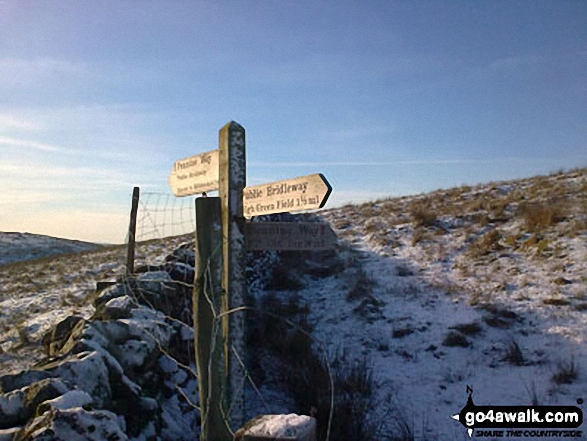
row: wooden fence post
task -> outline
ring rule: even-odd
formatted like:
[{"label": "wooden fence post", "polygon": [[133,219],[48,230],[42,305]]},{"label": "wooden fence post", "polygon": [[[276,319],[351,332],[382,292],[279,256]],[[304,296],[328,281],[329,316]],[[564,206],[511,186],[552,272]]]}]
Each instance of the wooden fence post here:
[{"label": "wooden fence post", "polygon": [[230,441],[232,438],[225,415],[226,411],[226,378],[223,360],[224,337],[220,320],[215,319],[221,313],[222,283],[222,231],[220,211],[220,198],[212,197],[196,198],[196,273],[193,298],[193,315],[195,338],[195,350],[198,378],[201,420],[201,441]]},{"label": "wooden fence post", "polygon": [[139,187],[134,187],[133,191],[131,213],[130,217],[129,232],[128,246],[127,253],[126,274],[129,275],[134,274],[135,243],[136,231],[137,216],[139,200],[139,195],[140,191]]},{"label": "wooden fence post", "polygon": [[[221,201],[221,211],[223,234],[223,253],[224,265],[222,281],[223,290],[226,296],[224,304],[227,310],[243,306],[246,290],[246,251],[244,241],[243,191],[246,185],[245,134],[244,128],[232,120],[219,130],[219,194]],[[244,386],[245,374],[239,362],[238,356],[245,358],[245,318],[243,312],[224,316],[223,328],[227,331],[228,340],[225,346],[225,359],[227,363],[228,385],[228,396],[231,411],[230,415],[232,424],[238,428],[245,423],[245,397]]]}]

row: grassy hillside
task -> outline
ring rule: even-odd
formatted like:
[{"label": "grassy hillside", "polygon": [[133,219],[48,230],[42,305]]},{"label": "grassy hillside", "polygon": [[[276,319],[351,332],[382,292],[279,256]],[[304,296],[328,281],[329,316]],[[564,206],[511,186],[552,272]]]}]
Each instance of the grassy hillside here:
[{"label": "grassy hillside", "polygon": [[[528,179],[441,190],[426,194],[387,199],[322,211],[319,216],[330,222],[340,239],[333,253],[250,253],[252,280],[248,289],[251,302],[274,315],[252,317],[251,372],[263,396],[272,408],[251,405],[255,413],[308,413],[316,406],[321,430],[325,430],[330,398],[324,355],[329,354],[336,387],[333,432],[334,439],[401,440],[465,439],[466,433],[460,424],[449,418],[466,404],[466,386],[473,386],[476,404],[498,403],[505,405],[553,404],[572,405],[587,395],[587,228],[587,168]],[[42,357],[40,339],[47,329],[71,313],[88,317],[94,312],[90,302],[97,280],[113,279],[124,273],[125,246],[119,246],[0,266],[0,374],[28,366]],[[140,243],[137,248],[137,264],[159,265],[178,246],[192,239],[188,235]],[[275,315],[289,320],[305,330],[302,335]],[[260,283],[266,275],[270,283]]]},{"label": "grassy hillside", "polygon": [[38,259],[64,254],[76,253],[98,249],[100,245],[81,241],[57,238],[49,236],[27,233],[5,232],[0,232],[0,266],[15,262]]},{"label": "grassy hillside", "polygon": [[587,309],[585,237],[587,230],[587,168],[568,172],[520,180],[441,190],[427,194],[382,200],[357,206],[349,206],[325,212],[325,216],[337,229],[340,236],[352,242],[362,237],[378,252],[408,260],[435,286],[465,294],[470,305],[505,298],[522,302],[532,300],[548,304],[563,304],[578,310]]},{"label": "grassy hillside", "polygon": [[[42,357],[40,339],[49,327],[70,314],[89,316],[93,311],[89,298],[96,291],[96,282],[104,280],[113,280],[124,273],[126,260],[126,245],[119,246],[103,246],[91,251],[57,255],[35,260],[26,260],[0,266],[0,325],[0,373],[24,367]],[[186,235],[138,243],[136,251],[136,265],[158,264],[179,245],[190,239]],[[2,355],[6,350],[10,353]]]}]

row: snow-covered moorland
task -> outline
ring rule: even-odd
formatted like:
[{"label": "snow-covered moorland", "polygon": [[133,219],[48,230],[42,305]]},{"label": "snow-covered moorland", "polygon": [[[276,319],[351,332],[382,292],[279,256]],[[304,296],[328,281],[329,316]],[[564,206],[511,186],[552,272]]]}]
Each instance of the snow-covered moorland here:
[{"label": "snow-covered moorland", "polygon": [[68,253],[77,253],[97,249],[100,245],[86,242],[56,238],[49,236],[26,233],[8,232],[0,232],[0,265],[4,265],[10,263],[53,256]]},{"label": "snow-covered moorland", "polygon": [[464,428],[447,416],[462,409],[466,399],[466,384],[473,387],[476,404],[524,405],[537,403],[574,405],[587,394],[587,170],[582,170],[517,181],[441,190],[429,194],[385,200],[327,211],[324,215],[336,229],[341,239],[349,242],[358,253],[364,277],[372,281],[371,295],[375,298],[375,314],[361,317],[361,300],[344,302],[344,279],[307,293],[308,298],[320,308],[312,308],[312,317],[317,323],[316,332],[324,339],[335,336],[358,357],[367,354],[370,358],[381,398],[388,394],[400,404],[418,439],[461,439]]},{"label": "snow-covered moorland", "polygon": [[[126,246],[104,246],[94,251],[75,254],[65,254],[37,260],[16,262],[0,267],[0,373],[26,367],[43,356],[40,340],[43,335],[50,327],[69,315],[89,316],[94,312],[89,298],[96,290],[97,282],[114,279],[124,273],[126,260]],[[136,253],[137,257],[136,265],[160,264],[166,256],[181,244],[189,240],[186,235],[160,240],[149,241],[138,244]],[[10,250],[20,250],[19,254],[25,254],[23,244],[12,242]]]},{"label": "snow-covered moorland", "polygon": [[[253,272],[271,272],[271,283],[250,283],[251,302],[298,322],[326,347],[336,362],[369,371],[362,379],[371,381],[358,419],[366,422],[361,439],[467,440],[465,428],[449,417],[466,405],[466,385],[473,387],[475,404],[516,405],[547,404],[576,405],[578,400],[587,398],[586,312],[587,302],[587,169],[530,179],[443,190],[423,195],[398,198],[322,211],[320,216],[330,223],[340,238],[335,253],[324,259],[308,253],[292,258],[291,254],[259,256]],[[40,340],[51,326],[72,314],[89,318],[95,311],[90,302],[98,280],[111,279],[123,273],[124,249],[114,247],[82,254],[0,267],[0,376],[25,368],[44,357]],[[255,350],[265,362],[250,369],[273,413],[310,413],[311,409],[300,403],[287,387],[287,380],[276,373],[289,358],[286,354],[269,355],[259,348],[264,342],[257,337]],[[140,244],[142,264],[160,265],[166,256],[189,238],[182,237]],[[250,414],[269,412],[252,396]],[[319,424],[327,417],[319,407]],[[130,439],[145,439],[145,432]],[[104,419],[113,424],[115,417]]]}]

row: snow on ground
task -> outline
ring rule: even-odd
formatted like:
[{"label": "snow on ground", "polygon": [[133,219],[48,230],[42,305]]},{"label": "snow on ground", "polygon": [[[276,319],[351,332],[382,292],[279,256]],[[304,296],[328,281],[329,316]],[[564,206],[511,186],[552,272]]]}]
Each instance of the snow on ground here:
[{"label": "snow on ground", "polygon": [[[459,298],[429,286],[420,276],[397,276],[397,259],[365,251],[361,258],[361,267],[376,283],[372,295],[383,304],[376,314],[361,316],[348,307],[357,305],[345,298],[349,281],[344,276],[308,285],[301,296],[312,305],[310,319],[316,326],[314,335],[330,347],[345,348],[348,358],[353,358],[358,363],[366,356],[372,366],[376,383],[378,416],[374,419],[381,421],[391,418],[400,410],[402,418],[412,425],[416,439],[464,439],[464,427],[448,417],[459,412],[466,402],[466,385],[472,385],[477,404],[531,405],[535,394],[540,404],[556,404],[575,405],[577,398],[587,397],[587,382],[583,376],[571,385],[557,385],[550,380],[560,363],[569,363],[572,356],[578,366],[586,366],[585,342],[565,337],[563,333],[552,333],[553,322],[531,310],[516,309],[520,317],[512,322],[506,321],[507,329],[494,328],[485,324],[483,317],[494,317],[482,309],[473,308]],[[478,322],[481,328],[476,336],[466,336],[470,347],[447,347],[442,344],[451,328]],[[507,360],[508,349],[514,341],[520,346],[524,359],[519,366]],[[576,316],[567,321],[553,319],[558,326],[570,330],[579,321]],[[363,243],[360,249],[369,250]]]},{"label": "snow on ground", "polygon": [[41,235],[27,233],[9,232],[0,232],[0,265],[16,262],[42,258],[67,253],[77,253],[97,249],[100,245],[86,242],[64,239]]},{"label": "snow on ground", "polygon": [[[323,211],[322,216],[332,224],[340,239],[340,254],[349,264],[343,272],[320,280],[305,276],[305,287],[296,293],[310,306],[309,319],[314,326],[314,336],[331,349],[344,349],[347,358],[359,362],[366,357],[373,370],[376,393],[373,420],[407,422],[417,440],[467,439],[465,428],[449,417],[461,410],[467,400],[466,385],[473,387],[475,404],[517,405],[544,404],[576,405],[578,398],[587,399],[587,170],[512,182],[438,191],[431,194],[399,198]],[[37,341],[48,327],[69,314],[91,315],[88,298],[93,293],[97,280],[112,279],[124,272],[125,249],[114,247],[80,255],[0,267],[0,374],[30,364],[41,355]],[[139,263],[159,264],[185,237],[140,244]],[[358,279],[366,288],[359,297],[351,295]],[[274,390],[258,385],[262,393],[275,394]]]},{"label": "snow on ground", "polygon": [[[43,355],[40,339],[49,328],[69,315],[79,315],[87,319],[94,312],[90,297],[95,293],[97,281],[114,280],[125,273],[126,253],[126,246],[108,246],[94,251],[77,254],[69,254],[40,260],[26,261],[0,266],[0,374],[24,368],[39,360]],[[186,235],[171,238],[146,242],[137,244],[135,266],[150,264],[155,265],[163,263],[166,256],[181,244],[190,239]]]},{"label": "snow on ground", "polygon": [[308,433],[315,428],[315,421],[308,416],[292,414],[285,415],[265,415],[257,420],[254,425],[245,432],[248,436],[260,436],[276,438],[282,438],[286,437],[297,439],[308,436]]},{"label": "snow on ground", "polygon": [[[585,193],[572,190],[586,187],[587,173],[583,170],[565,181],[552,177],[558,184],[539,182],[549,192],[559,192],[561,181],[570,187],[564,219],[528,234],[516,206],[506,207],[499,220],[491,215],[480,226],[472,225],[469,214],[463,211],[450,215],[434,216],[427,227],[417,226],[400,215],[414,209],[414,197],[391,201],[393,208],[385,207],[386,201],[326,212],[325,217],[334,224],[359,258],[362,270],[373,283],[372,294],[381,307],[370,315],[358,314],[348,307],[358,305],[347,299],[349,279],[344,276],[309,285],[302,295],[311,305],[311,319],[316,325],[315,335],[330,345],[344,346],[357,361],[365,356],[370,359],[377,382],[378,401],[391,403],[390,407],[380,406],[381,420],[386,418],[385,412],[400,407],[407,421],[411,421],[417,439],[464,439],[464,427],[449,418],[466,404],[466,385],[472,385],[476,404],[516,405],[545,404],[573,405],[587,396],[587,307],[587,217]],[[461,192],[457,198],[481,198],[491,202],[491,191],[532,193],[537,182],[529,180],[502,187],[491,185]],[[478,250],[484,244],[476,238],[493,230],[499,231],[499,237],[484,254]],[[450,333],[464,337],[464,347],[443,344]],[[440,204],[452,204],[445,195],[440,194]],[[418,227],[423,237],[415,243],[413,238]],[[386,209],[394,212],[391,220],[386,218]],[[532,202],[544,203],[539,193]],[[424,208],[434,212],[434,201]],[[578,378],[570,378],[575,368]]]}]

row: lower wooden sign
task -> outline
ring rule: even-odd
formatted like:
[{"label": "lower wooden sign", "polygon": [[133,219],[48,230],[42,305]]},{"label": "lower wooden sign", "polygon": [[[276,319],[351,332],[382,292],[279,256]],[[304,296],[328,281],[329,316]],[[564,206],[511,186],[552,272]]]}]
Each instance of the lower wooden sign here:
[{"label": "lower wooden sign", "polygon": [[336,241],[336,236],[329,224],[316,222],[250,222],[245,225],[245,245],[248,250],[280,250],[284,251],[305,250],[324,250],[333,248]]}]

